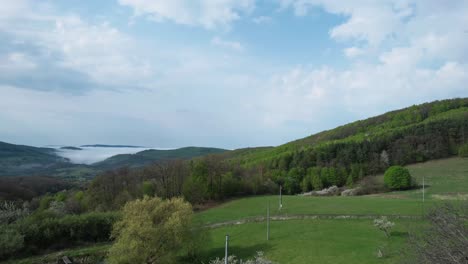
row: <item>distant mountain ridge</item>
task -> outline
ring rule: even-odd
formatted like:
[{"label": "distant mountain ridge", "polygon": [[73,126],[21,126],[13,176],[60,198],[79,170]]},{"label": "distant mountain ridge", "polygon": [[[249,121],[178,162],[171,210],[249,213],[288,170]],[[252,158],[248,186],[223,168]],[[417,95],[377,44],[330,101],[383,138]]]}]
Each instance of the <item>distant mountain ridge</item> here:
[{"label": "distant mountain ridge", "polygon": [[[69,178],[89,178],[104,170],[110,170],[122,167],[141,167],[156,162],[165,161],[175,159],[189,159],[205,155],[222,153],[228,151],[224,149],[199,147],[189,147],[167,150],[161,150],[151,149],[138,152],[134,154],[122,154],[116,155],[99,162],[89,165],[71,163],[69,159],[60,156],[57,152],[63,150],[79,151],[82,148],[68,146],[57,149],[53,148],[44,148],[21,145],[12,144],[4,142],[0,142],[0,176],[19,176],[38,175],[57,176]],[[136,146],[122,145],[85,145],[83,146],[126,148],[124,147],[137,148]]]},{"label": "distant mountain ridge", "polygon": [[118,165],[120,166],[137,167],[144,166],[156,161],[160,161],[178,159],[190,159],[196,157],[203,156],[211,154],[217,154],[222,153],[228,151],[224,149],[215,148],[193,147],[185,147],[183,148],[168,150],[162,150],[152,149],[146,150],[133,154],[121,154],[113,156],[103,161],[92,164],[92,166],[102,169],[107,169],[114,168]]},{"label": "distant mountain ridge", "polygon": [[109,148],[146,148],[142,146],[126,145],[116,145],[98,144],[92,144],[90,145],[82,145],[79,147],[92,147]]},{"label": "distant mountain ridge", "polygon": [[60,166],[69,163],[68,159],[58,156],[53,148],[41,148],[29,146],[12,144],[4,142],[0,142],[0,175],[15,175],[35,173],[36,171],[44,169],[50,169],[55,166]]},{"label": "distant mountain ridge", "polygon": [[[287,175],[290,171],[305,170],[312,167],[342,167],[349,170],[354,165],[359,164],[369,175],[380,172],[389,165],[397,164],[401,165],[447,157],[456,154],[460,146],[468,143],[468,98],[457,98],[415,105],[366,119],[353,122],[275,147],[267,147],[247,148],[230,151],[224,149],[192,147],[168,150],[147,150],[132,154],[120,154],[90,165],[76,165],[56,155],[55,150],[50,148],[37,148],[0,142],[0,176],[26,175],[30,173],[36,174],[68,176],[82,173],[93,176],[100,171],[118,168],[123,166],[140,167],[155,162],[173,159],[189,159],[210,154],[215,154],[230,162],[247,167],[259,166],[279,175]],[[137,147],[124,145],[100,145],[84,145],[84,146],[105,147]]]},{"label": "distant mountain ridge", "polygon": [[370,173],[378,173],[383,167],[381,155],[387,156],[389,164],[407,164],[456,155],[460,146],[468,142],[468,98],[456,98],[425,103],[404,108],[366,119],[353,122],[275,147],[254,148],[240,149],[223,154],[227,160],[247,167],[261,165],[270,169],[285,172],[295,168],[306,168],[314,166],[348,166],[358,163],[362,164],[368,168]]}]

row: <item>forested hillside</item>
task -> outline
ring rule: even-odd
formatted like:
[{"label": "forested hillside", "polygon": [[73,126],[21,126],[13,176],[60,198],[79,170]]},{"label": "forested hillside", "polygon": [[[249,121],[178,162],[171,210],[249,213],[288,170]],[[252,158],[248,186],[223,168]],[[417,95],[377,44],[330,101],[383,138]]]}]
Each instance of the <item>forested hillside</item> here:
[{"label": "forested hillside", "polygon": [[69,163],[67,159],[57,156],[54,149],[50,148],[42,148],[27,146],[11,144],[3,142],[0,142],[0,175],[16,175],[21,174],[25,175],[31,173],[37,173],[37,171],[43,170],[59,164]]},{"label": "forested hillside", "polygon": [[[184,160],[206,155],[226,152],[228,150],[216,148],[194,147],[189,147],[167,150],[161,150],[151,149],[138,152],[134,154],[122,154],[113,156],[102,161],[90,165],[82,164],[75,164],[66,158],[61,157],[56,149],[52,148],[41,148],[29,146],[18,145],[0,142],[0,176],[20,176],[43,175],[54,176],[74,180],[79,180],[88,179],[105,170],[114,170],[124,167],[135,168],[145,166],[155,162],[162,162],[170,160],[180,159]],[[81,151],[81,148],[67,146],[59,149]],[[99,145],[89,145],[96,147],[102,146],[113,147],[124,147],[119,145],[115,146]]]},{"label": "forested hillside", "polygon": [[[363,180],[368,175],[374,175],[382,172],[392,165],[402,165],[447,157],[456,155],[460,147],[468,142],[465,134],[468,130],[468,98],[440,101],[414,106],[343,126],[277,147],[247,148],[196,158],[188,162],[171,162],[132,171],[126,170],[110,172],[99,176],[91,184],[89,190],[93,197],[95,205],[104,204],[106,208],[120,207],[125,201],[139,197],[143,192],[162,197],[184,196],[194,204],[209,200],[221,200],[229,197],[256,194],[275,193],[281,185],[285,193],[294,194],[304,191],[317,190],[333,185],[350,187]],[[372,188],[382,188],[374,186],[368,188],[372,193]],[[119,182],[125,182],[127,186],[122,186]],[[109,189],[113,190],[110,195]]]},{"label": "forested hillside", "polygon": [[228,150],[214,148],[192,147],[187,147],[183,148],[168,150],[160,150],[152,149],[143,151],[133,154],[124,154],[116,155],[105,160],[97,163],[93,164],[93,167],[100,169],[113,169],[121,167],[139,167],[150,164],[157,161],[165,161],[177,159],[190,159],[196,157],[212,154],[222,153]]},{"label": "forested hillside", "polygon": [[[348,179],[348,175],[352,175],[352,181],[364,175],[375,174],[381,172],[391,165],[402,165],[456,155],[460,146],[468,142],[468,98],[463,98],[431,102],[391,112],[375,117],[351,123],[273,148],[266,148],[248,151],[238,151],[227,158],[233,163],[240,164],[244,167],[259,167],[272,178],[284,183],[289,191],[293,193],[298,191],[305,175],[312,177],[320,177],[323,186],[334,185],[344,185]],[[309,188],[313,188],[310,183],[304,182]]]}]

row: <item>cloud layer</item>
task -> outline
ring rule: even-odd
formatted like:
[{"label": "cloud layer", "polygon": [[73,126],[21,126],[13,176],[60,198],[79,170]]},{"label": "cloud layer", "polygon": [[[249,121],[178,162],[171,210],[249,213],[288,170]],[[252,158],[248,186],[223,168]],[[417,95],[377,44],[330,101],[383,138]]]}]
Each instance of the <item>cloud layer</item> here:
[{"label": "cloud layer", "polygon": [[[84,144],[89,142],[177,147],[188,145],[200,145],[232,148],[256,145],[275,145],[347,122],[417,103],[439,99],[468,96],[468,33],[468,5],[467,1],[399,0],[368,1],[280,0],[266,6],[264,2],[251,0],[232,1],[186,0],[166,1],[120,0],[105,8],[109,13],[83,14],[68,6],[58,6],[53,2],[19,0],[0,5],[0,93],[4,99],[0,105],[0,140],[34,144]],[[268,53],[269,43],[259,41],[260,35],[282,44],[282,32],[295,30],[288,22],[317,16],[317,22],[334,20],[322,36],[315,31],[305,32],[292,42],[299,43],[306,39],[326,39],[329,47],[321,53],[334,55],[334,59],[320,64],[305,59],[299,64],[286,62],[289,54],[295,52],[308,53],[315,45],[299,51],[287,45],[280,52]]]}]

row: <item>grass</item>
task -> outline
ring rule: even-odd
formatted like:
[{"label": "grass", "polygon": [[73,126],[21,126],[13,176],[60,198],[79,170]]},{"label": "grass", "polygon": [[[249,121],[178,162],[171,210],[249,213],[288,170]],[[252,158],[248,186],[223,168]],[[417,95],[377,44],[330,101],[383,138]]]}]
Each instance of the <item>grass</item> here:
[{"label": "grass", "polygon": [[101,243],[88,246],[86,246],[69,249],[39,256],[30,257],[21,259],[16,259],[9,261],[1,262],[4,264],[24,264],[55,263],[64,256],[71,258],[85,258],[89,261],[96,261],[94,262],[84,262],[87,263],[98,263],[104,259],[111,244],[107,243]]},{"label": "grass", "polygon": [[[468,158],[452,158],[448,159],[445,159],[429,161],[424,163],[420,163],[407,166],[411,174],[421,186],[423,177],[424,176],[427,187],[425,191],[427,199],[434,199],[438,200],[442,196],[456,196],[460,194],[464,195],[468,194]],[[406,197],[415,198],[420,198],[422,195],[422,189],[403,192]]]},{"label": "grass", "polygon": [[[278,195],[243,198],[232,201],[206,211],[198,213],[195,217],[195,221],[200,224],[207,224],[251,217],[262,216],[266,214],[267,203],[270,203],[272,215],[332,214],[337,215],[412,215],[416,216],[422,214],[422,189],[406,191],[398,191],[375,195],[351,197],[317,197],[283,196],[283,209],[279,212],[279,199]],[[425,176],[425,181],[427,185],[425,207],[428,208],[441,201],[441,197],[452,197],[457,198],[464,195],[468,195],[468,158],[450,158],[411,165],[407,167],[417,182],[422,183],[422,177]],[[376,177],[383,179],[383,174]]]},{"label": "grass", "polygon": [[[211,240],[206,241],[202,252],[205,264],[210,259],[224,256],[224,241],[226,233],[230,235],[230,252],[244,259],[253,257],[257,251],[263,251],[268,258],[282,264],[291,263],[397,263],[409,230],[420,228],[424,223],[418,219],[399,219],[393,220],[396,224],[390,238],[386,238],[384,234],[374,227],[371,219],[317,219],[301,220],[271,221],[271,241],[266,241],[266,222],[249,223],[240,225],[226,226],[209,230]],[[283,211],[278,211],[278,196],[263,196],[238,199],[196,214],[195,221],[199,224],[207,224],[265,215],[268,201],[271,207],[271,215],[300,215],[315,214],[338,215],[410,215],[417,216],[422,213],[421,188],[416,190],[392,192],[383,194],[354,197],[317,197],[283,196]],[[427,186],[426,193],[426,208],[439,202],[441,197],[459,197],[468,194],[468,159],[451,158],[407,166],[411,173],[420,183],[424,174]],[[58,256],[66,255],[71,257],[92,255],[103,256],[110,246],[109,244],[99,244],[93,247],[73,249],[39,257],[17,260],[13,263],[30,264],[56,260]],[[382,246],[386,257],[377,259],[377,249]]]},{"label": "grass", "polygon": [[421,215],[421,204],[420,200],[407,198],[403,199],[369,196],[345,197],[312,197],[290,196],[283,196],[283,209],[279,211],[279,205],[278,196],[263,196],[259,197],[244,198],[232,201],[215,208],[199,213],[195,217],[196,222],[202,224],[206,224],[259,216],[265,216],[268,202],[270,201],[271,215],[299,215],[312,214],[355,215]]},{"label": "grass", "polygon": [[[419,222],[404,220],[397,221],[390,238],[386,238],[383,232],[374,227],[372,220],[295,220],[291,221],[277,221],[271,222],[270,240],[266,241],[266,223],[253,223],[242,225],[219,228],[210,231],[212,240],[207,242],[204,253],[206,258],[224,257],[224,248],[225,234],[230,234],[230,253],[244,259],[253,257],[257,251],[263,251],[268,258],[279,263],[295,263],[299,264],[312,263],[396,263],[401,254],[400,250],[405,242],[408,230],[420,226]],[[380,259],[377,256],[378,247],[382,247],[385,257]]]}]

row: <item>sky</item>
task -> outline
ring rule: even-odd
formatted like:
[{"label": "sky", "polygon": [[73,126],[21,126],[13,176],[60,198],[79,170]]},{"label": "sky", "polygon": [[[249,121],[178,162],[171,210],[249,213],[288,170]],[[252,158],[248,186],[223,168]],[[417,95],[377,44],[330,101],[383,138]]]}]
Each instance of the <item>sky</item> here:
[{"label": "sky", "polygon": [[0,141],[31,145],[131,144],[150,147],[171,148],[187,146],[203,146],[231,148],[278,145],[344,124],[415,104],[442,99],[468,96],[468,1],[412,0],[173,0],[62,0],[14,0],[0,4]]}]

